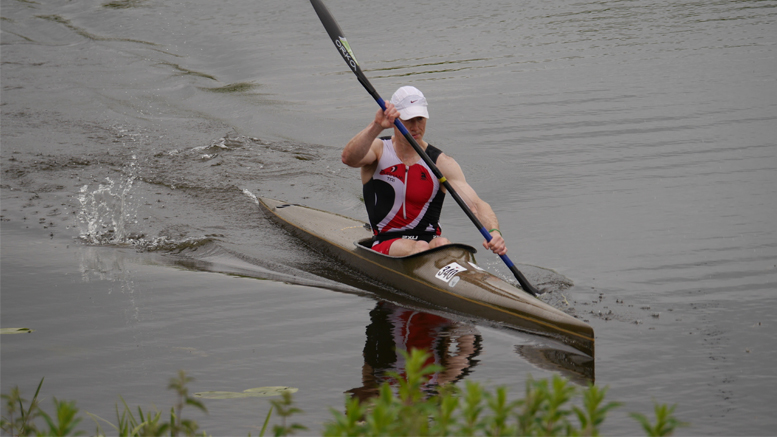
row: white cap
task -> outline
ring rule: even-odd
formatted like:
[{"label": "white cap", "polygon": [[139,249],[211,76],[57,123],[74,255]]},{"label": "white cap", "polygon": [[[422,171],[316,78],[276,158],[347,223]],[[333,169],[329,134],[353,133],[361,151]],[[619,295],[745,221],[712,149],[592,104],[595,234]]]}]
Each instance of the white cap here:
[{"label": "white cap", "polygon": [[403,86],[396,91],[391,98],[391,102],[400,113],[400,119],[407,120],[420,116],[428,119],[429,116],[427,108],[428,104],[422,92],[413,86]]}]

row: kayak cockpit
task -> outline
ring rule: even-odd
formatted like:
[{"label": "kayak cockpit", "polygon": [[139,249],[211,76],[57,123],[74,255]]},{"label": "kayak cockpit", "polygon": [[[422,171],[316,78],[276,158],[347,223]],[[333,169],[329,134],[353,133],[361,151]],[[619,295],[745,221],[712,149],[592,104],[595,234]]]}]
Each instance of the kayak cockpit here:
[{"label": "kayak cockpit", "polygon": [[478,253],[474,247],[468,245],[457,243],[453,243],[441,246],[411,255],[403,256],[392,256],[383,254],[372,250],[371,247],[373,240],[372,238],[366,238],[354,242],[354,245],[360,250],[364,250],[368,251],[372,254],[391,259],[409,259],[421,256],[424,256],[438,252],[453,249],[462,249],[472,254]]}]

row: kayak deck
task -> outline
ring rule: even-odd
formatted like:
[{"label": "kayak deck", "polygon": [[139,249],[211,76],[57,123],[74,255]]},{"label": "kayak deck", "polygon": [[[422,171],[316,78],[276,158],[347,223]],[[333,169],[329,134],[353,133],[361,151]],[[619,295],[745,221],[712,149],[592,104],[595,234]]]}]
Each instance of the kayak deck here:
[{"label": "kayak deck", "polygon": [[316,249],[378,281],[429,304],[462,314],[479,318],[523,331],[550,337],[569,345],[590,356],[594,357],[594,332],[589,325],[547,304],[479,267],[474,257],[476,249],[462,244],[450,244],[405,257],[393,257],[376,252],[363,245],[372,238],[372,232],[359,220],[316,209],[266,198],[257,198],[267,216],[291,233]]}]

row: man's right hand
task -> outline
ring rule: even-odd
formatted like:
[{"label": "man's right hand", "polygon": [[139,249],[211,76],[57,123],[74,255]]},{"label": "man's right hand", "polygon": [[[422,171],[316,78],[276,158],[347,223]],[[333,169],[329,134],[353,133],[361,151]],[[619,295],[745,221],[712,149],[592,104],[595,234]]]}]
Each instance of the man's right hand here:
[{"label": "man's right hand", "polygon": [[400,115],[399,111],[395,108],[393,104],[387,101],[385,112],[383,109],[379,109],[376,114],[374,122],[382,128],[387,129],[391,128],[394,124],[394,122]]}]

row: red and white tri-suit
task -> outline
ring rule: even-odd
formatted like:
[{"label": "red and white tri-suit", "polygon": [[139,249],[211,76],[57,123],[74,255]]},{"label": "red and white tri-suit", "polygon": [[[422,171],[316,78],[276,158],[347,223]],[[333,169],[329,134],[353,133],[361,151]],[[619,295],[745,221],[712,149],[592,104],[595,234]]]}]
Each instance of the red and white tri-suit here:
[{"label": "red and white tri-suit", "polygon": [[[373,245],[398,238],[420,239],[430,241],[441,234],[439,219],[445,195],[439,182],[432,171],[423,160],[408,167],[397,157],[390,137],[383,139],[383,152],[372,178],[363,186],[364,198],[371,226],[375,235]],[[426,152],[435,164],[442,151],[428,144]]]}]

